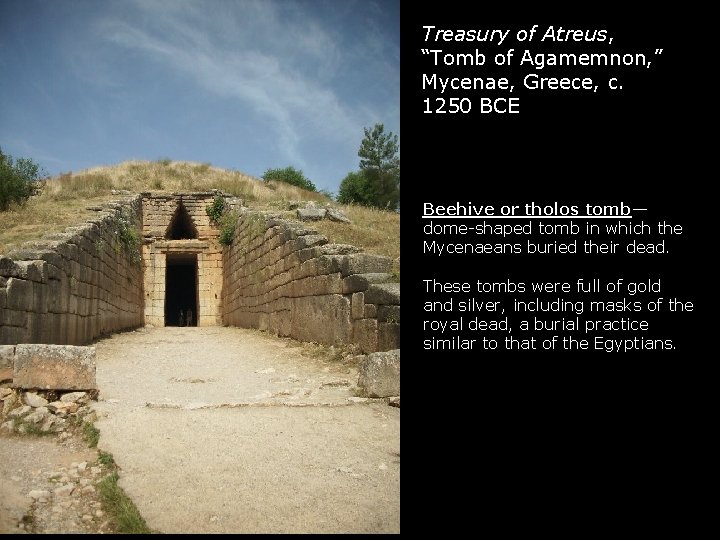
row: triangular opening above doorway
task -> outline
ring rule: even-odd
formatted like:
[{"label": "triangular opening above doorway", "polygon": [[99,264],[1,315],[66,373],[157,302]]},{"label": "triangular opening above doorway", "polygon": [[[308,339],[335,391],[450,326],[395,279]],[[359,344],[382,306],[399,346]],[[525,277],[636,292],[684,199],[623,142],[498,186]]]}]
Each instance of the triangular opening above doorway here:
[{"label": "triangular opening above doorway", "polygon": [[198,235],[197,229],[191,217],[182,202],[180,201],[172,218],[165,235],[166,239],[174,240],[185,239],[196,239]]}]

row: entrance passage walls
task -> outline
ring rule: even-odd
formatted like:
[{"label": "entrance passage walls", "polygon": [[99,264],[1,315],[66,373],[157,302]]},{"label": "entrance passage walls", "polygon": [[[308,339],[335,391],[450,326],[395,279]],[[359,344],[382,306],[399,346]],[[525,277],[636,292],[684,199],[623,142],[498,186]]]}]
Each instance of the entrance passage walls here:
[{"label": "entrance passage walls", "polygon": [[[392,282],[390,258],[367,254],[352,245],[332,244],[317,231],[281,215],[241,208],[240,201],[216,190],[197,193],[144,193],[98,207],[98,216],[81,225],[22,246],[0,258],[0,344],[39,343],[83,345],[104,334],[145,325],[164,326],[200,326],[231,325],[268,331],[274,334],[331,345],[356,344],[365,353],[399,348],[400,306],[399,283]],[[219,229],[211,224],[206,209],[217,195],[225,198],[228,207],[240,211],[233,243],[225,249],[219,242]]]},{"label": "entrance passage walls", "polygon": [[39,343],[82,345],[103,334],[143,325],[142,269],[140,259],[139,238],[133,232],[138,226],[141,210],[141,196],[133,196],[95,208],[97,216],[77,226],[67,228],[65,232],[46,236],[40,240],[23,244],[20,248],[0,257],[0,344]]}]

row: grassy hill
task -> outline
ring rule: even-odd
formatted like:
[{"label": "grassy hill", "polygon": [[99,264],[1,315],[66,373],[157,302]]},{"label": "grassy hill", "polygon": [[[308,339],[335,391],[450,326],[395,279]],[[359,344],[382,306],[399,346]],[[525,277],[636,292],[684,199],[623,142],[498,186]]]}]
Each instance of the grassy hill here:
[{"label": "grassy hill", "polygon": [[[45,234],[59,232],[92,216],[94,212],[85,207],[116,199],[111,190],[167,192],[219,189],[245,200],[245,204],[254,208],[286,213],[288,217],[294,217],[295,213],[287,210],[287,201],[315,201],[320,204],[331,203],[330,199],[319,193],[306,191],[285,183],[264,181],[237,171],[220,169],[206,163],[178,162],[162,160],[153,162],[129,161],[113,166],[96,167],[76,173],[68,173],[49,179],[41,194],[31,199],[25,206],[12,208],[8,211],[0,213],[0,254],[6,253],[26,241],[38,239]],[[343,210],[353,223],[347,224],[324,221],[313,223],[313,227],[328,237],[331,242],[352,244],[364,248],[366,252],[390,256],[394,259],[399,258],[399,214],[356,206],[332,204]]]}]

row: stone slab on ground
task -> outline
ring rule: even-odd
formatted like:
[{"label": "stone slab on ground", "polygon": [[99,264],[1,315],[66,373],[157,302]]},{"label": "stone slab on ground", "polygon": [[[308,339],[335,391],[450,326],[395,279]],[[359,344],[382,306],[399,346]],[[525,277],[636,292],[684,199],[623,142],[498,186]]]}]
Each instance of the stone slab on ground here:
[{"label": "stone slab on ground", "polygon": [[298,219],[305,221],[315,221],[322,220],[325,216],[327,212],[327,209],[309,208],[299,208],[296,210]]},{"label": "stone slab on ground", "polygon": [[371,353],[361,362],[359,370],[358,386],[363,389],[366,395],[370,397],[385,397],[398,396],[400,393],[400,349],[389,351]]},{"label": "stone slab on ground", "polygon": [[13,380],[13,386],[26,389],[93,390],[97,388],[96,377],[95,347],[60,345],[32,344],[18,344],[15,349]]}]

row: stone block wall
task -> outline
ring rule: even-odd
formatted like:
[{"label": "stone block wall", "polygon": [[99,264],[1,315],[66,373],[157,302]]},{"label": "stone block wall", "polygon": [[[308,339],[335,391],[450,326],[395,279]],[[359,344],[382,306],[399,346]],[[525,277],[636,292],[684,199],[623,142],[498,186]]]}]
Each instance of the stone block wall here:
[{"label": "stone block wall", "polygon": [[97,216],[78,226],[68,228],[62,233],[46,236],[41,240],[24,244],[21,248],[0,256],[0,344],[42,343],[82,345],[105,333],[136,327],[143,324],[142,271],[138,244],[132,244],[129,233],[141,220],[141,197],[135,196],[99,207]]},{"label": "stone block wall", "polygon": [[[219,230],[211,222],[206,210],[216,196],[225,194],[215,191],[165,194],[143,193],[143,233],[144,241],[143,250],[145,309],[145,323],[163,327],[165,323],[165,295],[167,260],[169,256],[182,254],[197,256],[198,319],[197,326],[210,326],[222,324],[221,301],[222,275],[222,247],[218,242]],[[193,238],[172,239],[170,232],[172,222],[181,204],[192,222]],[[239,202],[228,196],[224,196],[231,206]]]},{"label": "stone block wall", "polygon": [[365,353],[399,348],[399,283],[390,283],[391,258],[361,253],[353,246],[328,243],[325,237],[299,223],[268,214],[246,210],[240,218],[233,243],[223,251],[224,275],[222,301],[223,322],[228,325],[266,330],[279,335],[331,345],[356,343]]}]

